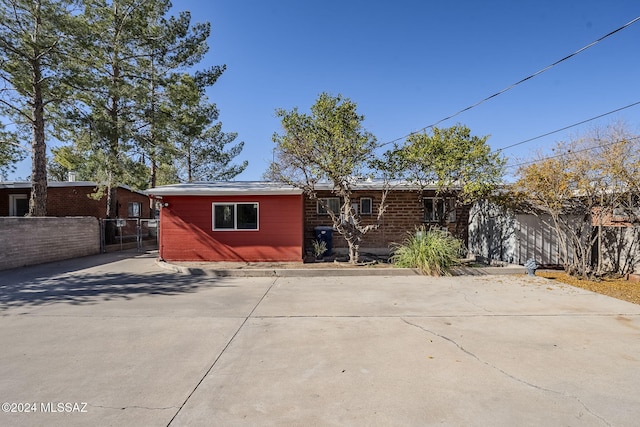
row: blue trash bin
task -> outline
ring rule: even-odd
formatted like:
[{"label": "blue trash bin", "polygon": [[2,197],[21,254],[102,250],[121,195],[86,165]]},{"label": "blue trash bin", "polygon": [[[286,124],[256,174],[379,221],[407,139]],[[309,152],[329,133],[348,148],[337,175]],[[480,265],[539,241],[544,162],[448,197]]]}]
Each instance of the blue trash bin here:
[{"label": "blue trash bin", "polygon": [[326,244],[327,250],[321,256],[327,256],[331,254],[332,250],[332,241],[333,227],[329,226],[318,226],[314,228],[316,241],[323,242]]}]

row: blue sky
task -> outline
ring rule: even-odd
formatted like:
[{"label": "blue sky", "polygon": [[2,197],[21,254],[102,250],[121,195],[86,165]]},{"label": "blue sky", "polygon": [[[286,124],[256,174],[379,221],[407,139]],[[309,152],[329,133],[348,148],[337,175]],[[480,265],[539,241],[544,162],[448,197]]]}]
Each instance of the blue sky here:
[{"label": "blue sky", "polygon": [[[174,0],[174,11],[191,10],[194,22],[209,21],[213,25],[209,51],[202,65],[227,64],[227,71],[208,92],[211,101],[217,103],[224,132],[238,132],[237,140],[246,142],[239,160],[249,160],[249,167],[236,180],[259,180],[271,159],[273,133],[281,130],[274,112],[276,108],[308,110],[321,92],[344,95],[357,103],[359,112],[365,116],[364,126],[383,144],[428,126],[503,89],[579,49],[640,15],[640,3],[636,0],[552,0],[451,1],[439,0],[397,0],[391,1],[345,0],[304,1],[300,0]],[[475,135],[490,135],[488,143],[495,150],[639,101],[640,97],[640,21],[540,75],[438,126],[445,127],[460,123],[467,125]],[[640,134],[640,105],[618,114],[504,151],[513,163],[540,150],[548,153],[555,142],[618,119],[626,120],[630,130]],[[14,175],[28,176],[28,166]]]}]

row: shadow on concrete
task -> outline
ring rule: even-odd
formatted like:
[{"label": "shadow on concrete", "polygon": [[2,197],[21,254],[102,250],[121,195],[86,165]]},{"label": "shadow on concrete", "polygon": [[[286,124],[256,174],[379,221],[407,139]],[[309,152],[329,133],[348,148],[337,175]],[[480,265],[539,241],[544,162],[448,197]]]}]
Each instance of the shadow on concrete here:
[{"label": "shadow on concrete", "polygon": [[118,252],[104,253],[82,257],[62,260],[34,265],[30,265],[3,270],[0,271],[0,284],[4,284],[5,280],[10,281],[20,280],[25,281],[41,278],[49,277],[53,275],[60,274],[69,273],[108,264],[122,260],[132,258],[150,258],[156,256],[153,252],[149,252],[141,253],[136,250],[127,250]]},{"label": "shadow on concrete", "polygon": [[[193,292],[204,284],[208,287],[215,286],[215,279],[210,278],[203,282],[194,277],[165,272],[139,273],[118,271],[102,273],[81,271],[123,259],[135,257],[151,258],[149,254],[121,254],[116,255],[108,254],[18,269],[6,270],[1,273],[0,286],[0,310],[23,306],[37,306],[55,303],[65,303],[75,305],[88,305],[111,300],[128,300],[141,296],[151,296],[174,295]],[[224,287],[230,287],[227,283]]]}]

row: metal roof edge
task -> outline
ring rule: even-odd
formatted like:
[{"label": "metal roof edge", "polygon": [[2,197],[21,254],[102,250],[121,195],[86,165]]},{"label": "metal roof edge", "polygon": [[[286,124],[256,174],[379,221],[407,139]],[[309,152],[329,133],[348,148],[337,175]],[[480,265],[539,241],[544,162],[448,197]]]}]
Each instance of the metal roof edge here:
[{"label": "metal roof edge", "polygon": [[[47,181],[47,188],[81,187],[95,187],[104,186],[107,184],[102,184],[92,181]],[[32,181],[0,181],[0,189],[30,189],[32,186]],[[142,195],[147,195],[144,191],[136,190],[124,184],[120,184],[116,188],[122,188],[132,192],[138,193]]]},{"label": "metal roof edge", "polygon": [[152,196],[193,196],[244,195],[297,195],[302,194],[303,190],[283,183],[268,181],[221,181],[219,182],[199,182],[176,184],[157,187],[145,190],[145,194]]},{"label": "metal roof edge", "polygon": [[[303,189],[281,182],[267,181],[219,181],[217,182],[198,182],[174,184],[152,188],[144,191],[145,194],[152,196],[194,196],[207,195],[211,196],[224,195],[272,195],[303,194]],[[431,190],[437,189],[436,185],[421,185],[415,182],[404,180],[394,180],[390,181],[378,180],[363,180],[352,183],[352,191],[373,191],[387,188],[392,191],[406,191]],[[331,191],[335,188],[331,182],[315,183],[315,189],[319,191]]]}]

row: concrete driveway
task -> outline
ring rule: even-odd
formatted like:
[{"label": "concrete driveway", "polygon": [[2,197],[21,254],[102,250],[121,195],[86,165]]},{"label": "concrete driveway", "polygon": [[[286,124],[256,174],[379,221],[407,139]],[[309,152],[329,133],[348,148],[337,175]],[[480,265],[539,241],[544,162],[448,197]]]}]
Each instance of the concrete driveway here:
[{"label": "concrete driveway", "polygon": [[221,278],[175,274],[156,267],[153,255],[111,254],[54,264],[0,272],[0,399],[3,403],[0,425],[227,426],[340,425],[633,426],[640,420],[640,306],[541,279],[522,276],[485,276],[445,278],[409,277]]}]

